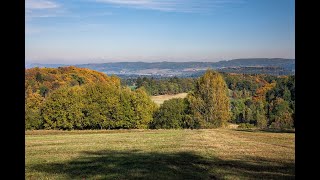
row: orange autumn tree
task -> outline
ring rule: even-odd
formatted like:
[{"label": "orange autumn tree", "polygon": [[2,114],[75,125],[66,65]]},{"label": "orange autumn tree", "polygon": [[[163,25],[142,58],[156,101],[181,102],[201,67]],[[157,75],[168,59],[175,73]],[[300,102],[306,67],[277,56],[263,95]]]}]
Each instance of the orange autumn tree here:
[{"label": "orange autumn tree", "polygon": [[32,92],[34,93],[40,90],[40,95],[45,96],[50,92],[63,86],[67,86],[69,87],[73,86],[94,83],[98,83],[116,84],[120,84],[120,79],[116,77],[111,76],[111,77],[105,74],[85,68],[79,68],[72,66],[67,67],[51,68],[36,68],[26,69],[25,74],[25,89],[31,88]]},{"label": "orange autumn tree", "polygon": [[258,102],[260,101],[264,102],[266,101],[266,97],[265,97],[267,92],[272,89],[276,86],[276,83],[274,82],[272,83],[267,83],[263,86],[257,89],[254,96],[253,95],[253,100],[254,102]]}]

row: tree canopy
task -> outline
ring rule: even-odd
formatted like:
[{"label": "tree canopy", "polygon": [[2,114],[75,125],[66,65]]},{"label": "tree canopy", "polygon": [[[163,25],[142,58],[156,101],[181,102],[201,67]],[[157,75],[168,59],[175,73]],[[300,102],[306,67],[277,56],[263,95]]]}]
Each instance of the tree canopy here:
[{"label": "tree canopy", "polygon": [[[179,78],[175,77],[166,79],[140,78],[130,81],[136,88],[129,87],[116,76],[108,76],[102,73],[87,69],[69,66],[57,68],[34,68],[26,70],[25,83],[25,129],[62,129],[66,130],[77,129],[117,129],[122,128],[126,129],[133,128],[210,128],[223,127],[229,122],[240,124],[240,127],[250,127],[283,129],[294,128],[295,122],[295,76],[278,76],[219,73],[209,69],[199,78]],[[175,94],[181,92],[188,92],[187,98],[167,100],[159,107],[150,99],[150,95],[159,94]]]},{"label": "tree canopy", "polygon": [[207,70],[205,74],[201,77],[199,79],[196,84],[194,92],[190,93],[187,97],[190,103],[192,113],[195,120],[199,122],[201,128],[221,127],[225,126],[230,117],[230,102],[228,94],[228,89],[225,81],[219,73],[212,70]]}]

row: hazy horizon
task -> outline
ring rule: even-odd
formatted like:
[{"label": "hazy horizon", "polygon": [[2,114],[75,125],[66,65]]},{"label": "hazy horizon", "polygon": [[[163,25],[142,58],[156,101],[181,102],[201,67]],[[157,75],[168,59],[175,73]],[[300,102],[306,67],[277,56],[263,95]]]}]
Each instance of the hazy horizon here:
[{"label": "hazy horizon", "polygon": [[200,1],[192,0],[72,0],[65,1],[60,0],[26,0],[25,15],[26,24],[25,51],[25,63],[60,64],[75,64],[121,62],[188,62],[195,61],[216,62],[224,60],[251,58],[278,58],[295,59],[295,0],[263,0],[259,1],[253,0],[204,0]]},{"label": "hazy horizon", "polygon": [[77,62],[67,63],[62,63],[64,62],[58,63],[54,61],[49,62],[45,63],[39,62],[33,62],[25,61],[25,64],[54,64],[71,65],[88,64],[95,64],[112,63],[124,63],[128,62],[137,63],[137,62],[150,63],[169,62],[178,62],[182,63],[189,62],[212,62],[229,61],[239,59],[291,59],[295,60],[295,58],[261,58],[255,57],[257,58],[242,58],[228,59],[224,59],[216,61],[212,61],[206,60],[208,61],[200,60],[180,61],[161,60],[155,61],[150,61],[132,60],[115,61],[109,60],[110,61],[104,60],[98,62],[92,61],[83,62],[75,63]]}]

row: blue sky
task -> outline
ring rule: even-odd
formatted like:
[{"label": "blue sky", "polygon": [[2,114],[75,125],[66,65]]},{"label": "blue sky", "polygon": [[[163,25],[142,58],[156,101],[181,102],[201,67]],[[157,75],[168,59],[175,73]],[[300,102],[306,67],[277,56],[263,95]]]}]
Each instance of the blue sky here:
[{"label": "blue sky", "polygon": [[26,0],[25,17],[25,37],[26,63],[91,63],[129,61],[215,61],[239,58],[252,58],[257,57],[274,58],[295,58],[295,52],[295,10],[294,0]]}]

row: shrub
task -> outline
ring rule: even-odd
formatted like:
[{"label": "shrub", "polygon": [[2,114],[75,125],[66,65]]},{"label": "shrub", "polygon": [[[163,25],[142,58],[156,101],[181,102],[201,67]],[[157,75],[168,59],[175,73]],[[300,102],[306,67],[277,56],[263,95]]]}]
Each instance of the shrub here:
[{"label": "shrub", "polygon": [[250,129],[256,127],[252,124],[248,123],[240,123],[238,127],[240,129]]},{"label": "shrub", "polygon": [[166,100],[154,114],[154,118],[151,124],[150,125],[151,128],[160,129],[158,128],[169,129],[173,128],[175,129],[182,128],[186,126],[190,125],[189,119],[186,116],[187,107],[186,100],[181,98],[173,98],[175,99]]}]

